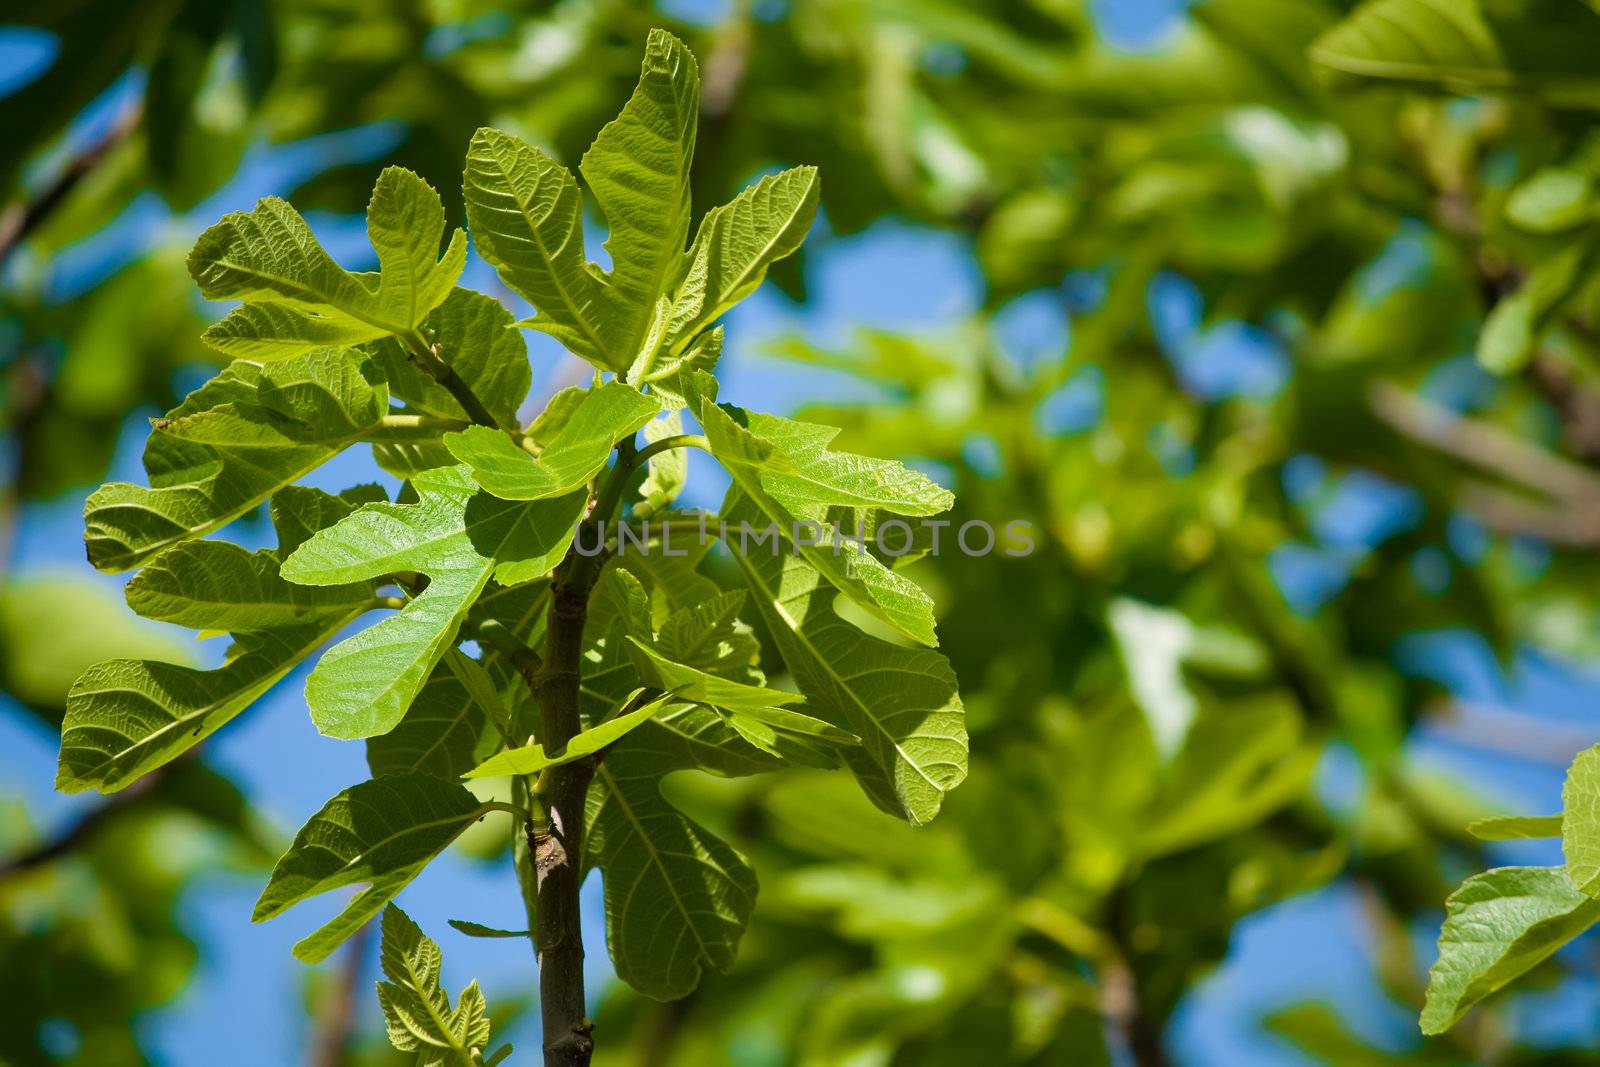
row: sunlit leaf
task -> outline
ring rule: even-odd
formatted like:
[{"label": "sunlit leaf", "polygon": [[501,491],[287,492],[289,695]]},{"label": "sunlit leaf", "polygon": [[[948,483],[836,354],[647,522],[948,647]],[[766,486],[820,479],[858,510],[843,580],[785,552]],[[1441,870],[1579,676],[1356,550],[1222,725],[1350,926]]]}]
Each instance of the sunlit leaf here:
[{"label": "sunlit leaf", "polygon": [[618,117],[603,127],[581,161],[580,170],[609,226],[607,249],[615,266],[606,278],[607,305],[622,347],[621,354],[631,359],[649,333],[660,293],[674,285],[682,273],[690,219],[689,172],[694,153],[700,84],[698,63],[681,41],[659,28],[649,33],[639,83]]},{"label": "sunlit leaf", "polygon": [[244,300],[245,304],[205,333],[207,343],[228,354],[258,360],[284,359],[318,346],[359,344],[389,335],[414,336],[429,313],[448,297],[465,263],[466,236],[457,230],[441,260],[438,249],[445,229],[444,210],[435,191],[409,170],[391,167],[381,173],[367,209],[368,232],[381,266],[376,278],[347,273],[323,250],[297,211],[281,199],[266,197],[250,212],[234,212],[203,233],[189,255],[189,269],[205,297],[214,300]]},{"label": "sunlit leaf", "polygon": [[1509,867],[1490,871],[1469,878],[1449,897],[1445,922],[1439,938],[1439,957],[1431,972],[1420,1026],[1425,1034],[1440,1034],[1454,1025],[1472,1006],[1537,965],[1600,918],[1600,903],[1579,891],[1562,868]]},{"label": "sunlit leaf", "polygon": [[[806,560],[762,551],[744,552],[733,549],[753,601],[770,627],[777,647],[811,709],[830,716],[860,738],[860,747],[843,750],[848,763],[875,805],[919,825],[935,818],[946,794],[966,777],[967,743],[963,707],[949,663],[932,650],[904,648],[861,632],[834,612],[832,589]],[[746,502],[724,512],[729,521],[739,521],[754,511]]]},{"label": "sunlit leaf", "polygon": [[350,739],[382,734],[397,725],[436,664],[454,642],[465,613],[493,575],[504,584],[514,584],[547,574],[566,551],[584,507],[585,493],[524,504],[504,502],[479,491],[463,465],[424,472],[413,481],[421,500],[414,504],[370,504],[301,545],[283,566],[284,578],[305,585],[335,585],[381,578],[399,572],[420,572],[430,578],[427,587],[409,601],[401,611],[339,644],[323,656],[307,682],[307,696],[317,728],[330,736]]},{"label": "sunlit leaf", "polygon": [[537,500],[564,495],[587,484],[604,466],[616,442],[633,434],[660,410],[657,401],[624,384],[609,383],[587,393],[559,429],[550,435],[537,459],[517,446],[504,434],[481,426],[445,436],[445,444],[459,460],[471,466],[473,478],[487,491],[504,500]]}]

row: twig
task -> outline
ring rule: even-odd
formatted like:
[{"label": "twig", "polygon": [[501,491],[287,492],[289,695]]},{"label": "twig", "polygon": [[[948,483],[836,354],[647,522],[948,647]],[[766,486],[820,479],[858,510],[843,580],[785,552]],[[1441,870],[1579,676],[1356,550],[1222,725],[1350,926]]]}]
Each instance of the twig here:
[{"label": "twig", "polygon": [[1104,1013],[1117,1027],[1126,1044],[1130,1060],[1138,1067],[1167,1067],[1169,1061],[1164,1046],[1162,1021],[1151,1015],[1140,994],[1137,972],[1132,962],[1131,917],[1128,913],[1130,887],[1125,884],[1113,891],[1108,901],[1105,927],[1116,949],[1100,967]]},{"label": "twig", "polygon": [[1487,423],[1467,418],[1387,382],[1378,382],[1370,389],[1369,404],[1380,419],[1404,434],[1479,467],[1538,490],[1567,503],[1600,499],[1600,474]]},{"label": "twig", "polygon": [[419,370],[448,391],[472,422],[493,428],[501,428],[498,422],[470,387],[439,354],[437,346],[429,344],[419,335],[402,338],[407,353]]},{"label": "twig", "polygon": [[1551,543],[1575,548],[1590,548],[1600,545],[1600,500],[1575,501],[1569,504],[1553,506],[1532,500],[1523,495],[1478,482],[1471,482],[1462,489],[1461,505],[1497,533],[1532,536]]},{"label": "twig", "polygon": [[168,764],[151,772],[87,811],[55,838],[42,842],[31,849],[0,862],[0,882],[62,858],[87,845],[116,818],[145,804],[164,782],[177,764]]},{"label": "twig", "polygon": [[1588,461],[1600,461],[1600,391],[1587,387],[1567,365],[1548,352],[1540,352],[1530,361],[1529,374],[1533,382],[1560,412],[1564,421],[1567,444],[1576,455]]},{"label": "twig", "polygon": [[370,921],[361,926],[351,937],[345,947],[334,996],[315,1033],[310,1063],[314,1067],[343,1067],[347,1063],[350,1040],[354,1031],[355,1004],[361,988],[361,978],[369,951],[374,923]]},{"label": "twig", "polygon": [[79,183],[96,168],[109,152],[136,128],[143,108],[136,104],[126,108],[106,132],[71,160],[51,184],[30,200],[13,205],[0,215],[0,265],[35,230],[55,212]]}]

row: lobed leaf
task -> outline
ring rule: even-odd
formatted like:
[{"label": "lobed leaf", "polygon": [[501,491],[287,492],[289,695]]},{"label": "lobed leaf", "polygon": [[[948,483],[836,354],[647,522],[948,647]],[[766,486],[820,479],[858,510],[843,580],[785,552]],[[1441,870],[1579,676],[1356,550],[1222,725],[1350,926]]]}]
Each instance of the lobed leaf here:
[{"label": "lobed leaf", "polygon": [[417,925],[392,903],[383,909],[380,960],[386,980],[378,983],[378,993],[392,1046],[401,1051],[420,1051],[424,1064],[451,1062],[456,1067],[479,1067],[475,1053],[485,1048],[491,1032],[486,1003],[475,981],[463,990],[454,1009],[441,985],[442,955],[437,944],[425,936]]},{"label": "lobed leaf", "polygon": [[[90,562],[103,571],[125,571],[170,546],[207,533],[244,514],[334,456],[352,437],[320,438],[284,412],[312,408],[337,411],[337,423],[355,437],[359,424],[373,425],[387,407],[386,392],[359,370],[359,355],[345,350],[320,350],[269,368],[237,360],[167,414],[145,444],[144,461],[150,486],[111,482],[92,493],[85,504],[85,540]],[[236,441],[203,430],[211,419],[243,432],[253,418],[257,427]],[[191,440],[160,430],[163,425],[216,440]],[[295,440],[285,435],[296,432],[310,440]]]},{"label": "lobed leaf", "polygon": [[311,896],[357,883],[371,883],[337,917],[295,945],[295,956],[306,962],[319,962],[374,915],[473,822],[495,808],[480,802],[462,786],[426,774],[412,773],[375,778],[344,790],[329,801],[303,826],[276,865],[253,911],[252,921],[268,920]]},{"label": "lobed leaf", "polygon": [[301,661],[357,615],[353,612],[320,617],[313,622],[241,636],[226,665],[210,672],[153,661],[111,660],[94,665],[75,682],[67,699],[56,788],[63,792],[115,792],[194,746],[246,708]]},{"label": "lobed leaf", "polygon": [[696,340],[716,320],[759,287],[771,265],[798,250],[814,219],[820,185],[815,167],[804,166],[767,176],[742,192],[732,201],[705,214],[696,235],[682,282],[673,295],[669,320],[662,344],[664,353],[642,377],[668,374],[680,364]]},{"label": "lobed leaf", "polygon": [[745,528],[758,536],[776,526],[773,553],[788,545],[854,602],[905,635],[925,645],[937,645],[931,599],[915,583],[880,563],[861,542],[846,537],[831,521],[831,507],[874,507],[908,515],[932,515],[951,506],[951,494],[897,462],[830,452],[826,446],[838,430],[704,402],[699,413],[714,454],[732,476],[735,491],[753,505],[740,511]]},{"label": "lobed leaf", "polygon": [[601,279],[591,272],[584,252],[581,197],[572,173],[544,153],[501,131],[485,128],[476,132],[468,149],[463,189],[469,225],[477,251],[495,268],[504,282],[536,308],[537,316],[524,324],[549,334],[575,354],[601,368],[624,370],[628,356],[615,340],[616,331],[607,326]]},{"label": "lobed leaf", "polygon": [[663,768],[649,759],[614,753],[599,765],[588,796],[586,859],[603,871],[608,948],[618,976],[639,992],[660,1000],[676,999],[692,992],[705,968],[725,973],[731,969],[758,890],[753,870],[734,850],[671,806],[658,792]]},{"label": "lobed leaf", "polygon": [[435,191],[412,172],[391,166],[380,174],[367,209],[368,233],[381,265],[376,280],[346,272],[326,253],[294,207],[276,197],[263,198],[252,211],[231,213],[201,234],[189,256],[189,271],[208,300],[243,300],[246,304],[207,330],[203,339],[218,351],[253,360],[280,360],[325,345],[354,345],[391,335],[414,336],[429,313],[448,297],[465,264],[466,236],[456,230],[441,260],[438,249],[445,229],[444,209]]},{"label": "lobed leaf", "polygon": [[243,710],[299,662],[365,609],[373,593],[371,584],[348,584],[298,595],[278,574],[278,561],[314,531],[351,513],[352,503],[313,489],[289,487],[275,495],[271,509],[280,544],[275,552],[250,554],[228,543],[204,542],[170,548],[128,586],[130,602],[153,616],[207,629],[232,630],[237,638],[225,666],[208,671],[152,661],[112,660],[91,666],[68,691],[56,788],[70,793],[92,788],[113,793],[194,746]]},{"label": "lobed leaf", "polygon": [[586,493],[524,504],[504,502],[477,491],[464,466],[428,470],[412,481],[420,499],[414,504],[371,503],[300,546],[284,565],[284,578],[301,584],[328,585],[378,578],[398,572],[421,572],[430,581],[401,611],[337,645],[322,657],[307,682],[307,699],[320,732],[347,740],[385,733],[399,723],[427,677],[455,640],[465,614],[492,576],[509,585],[547,574],[566,552],[586,500]]},{"label": "lobed leaf", "polygon": [[657,297],[674,286],[681,275],[691,213],[689,174],[695,148],[700,82],[698,66],[692,53],[672,34],[658,28],[649,32],[639,83],[619,115],[602,129],[580,163],[580,170],[610,228],[606,245],[614,265],[606,280],[607,315],[615,324],[620,354],[631,361],[643,346],[657,312]]},{"label": "lobed leaf", "polygon": [[[810,708],[830,716],[860,738],[860,747],[844,750],[845,759],[869,796],[881,809],[919,825],[938,814],[944,794],[964,780],[967,766],[967,739],[955,677],[946,659],[935,651],[900,647],[862,632],[834,612],[834,591],[807,559],[758,550],[748,553],[732,543],[729,547],[785,661]],[[748,500],[735,500],[723,513],[732,525],[758,514]]]}]

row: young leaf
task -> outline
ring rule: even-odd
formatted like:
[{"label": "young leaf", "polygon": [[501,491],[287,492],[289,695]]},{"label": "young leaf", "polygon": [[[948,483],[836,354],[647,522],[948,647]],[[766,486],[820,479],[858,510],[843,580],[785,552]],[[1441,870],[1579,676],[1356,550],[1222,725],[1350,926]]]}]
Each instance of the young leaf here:
[{"label": "young leaf", "polygon": [[632,354],[616,342],[616,330],[606,328],[601,279],[591,271],[584,253],[581,198],[572,173],[543,153],[501,130],[479,129],[469,145],[463,188],[469,224],[476,249],[497,271],[505,283],[535,307],[537,316],[523,324],[551,335],[573,353],[600,368],[624,371]]},{"label": "young leaf", "polygon": [[672,612],[662,624],[656,639],[656,647],[667,659],[715,675],[748,682],[753,667],[759,660],[759,644],[751,631],[737,619],[746,601],[744,590],[720,591]]},{"label": "young leaf", "polygon": [[[347,441],[269,444],[259,439],[200,444],[162,431],[149,436],[143,456],[151,487],[111,482],[92,493],[85,504],[85,539],[90,562],[103,571],[120,571],[138,565],[164,548],[214,530],[246,512],[334,456]],[[364,376],[344,374],[353,366],[335,351],[314,353],[271,369],[238,360],[167,413],[162,424],[196,427],[213,415],[238,427],[241,411],[253,411],[270,420],[273,407],[291,403],[286,397],[305,389],[288,383],[314,381],[337,360],[340,371],[338,391],[326,391],[325,398],[340,407],[340,424],[347,426],[380,416],[387,403],[379,387],[369,384]]]},{"label": "young leaf", "polygon": [[454,1010],[441,984],[442,955],[436,942],[426,937],[415,923],[397,907],[390,903],[383,910],[380,961],[387,981],[378,982],[378,992],[391,1043],[398,1051],[420,1051],[424,1064],[448,1064],[452,1067],[479,1067],[475,1054],[486,1047],[491,1031],[485,1000],[474,981],[460,995]]},{"label": "young leaf", "polygon": [[1561,815],[1538,817],[1503,816],[1478,819],[1468,824],[1466,831],[1480,840],[1493,841],[1523,839],[1556,838],[1562,836],[1563,819]]},{"label": "young leaf", "polygon": [[189,256],[189,271],[208,300],[244,300],[246,304],[206,331],[204,340],[219,351],[258,361],[284,359],[319,346],[359,344],[389,335],[415,336],[429,312],[446,300],[463,268],[466,254],[465,235],[456,230],[441,260],[438,247],[446,226],[442,204],[433,189],[411,172],[392,166],[381,173],[367,210],[368,232],[381,266],[375,282],[346,272],[322,249],[300,215],[287,202],[271,197],[261,200],[253,211],[229,214],[202,234]]},{"label": "young leaf", "polygon": [[480,426],[444,436],[444,444],[459,460],[471,466],[473,478],[487,491],[504,500],[536,500],[563,495],[584,486],[603,468],[617,440],[630,436],[661,410],[657,400],[625,385],[613,381],[588,392],[561,428],[552,435],[537,459],[515,445],[505,434]]},{"label": "young leaf", "polygon": [[701,419],[714,454],[734,478],[723,514],[731,517],[734,498],[744,496],[755,506],[742,510],[745,525],[734,524],[744,545],[744,532],[775,535],[771,553],[786,543],[858,605],[923,645],[937,645],[931,599],[912,581],[880,564],[862,545],[844,537],[830,522],[830,507],[875,507],[907,515],[932,515],[951,506],[951,494],[899,463],[828,451],[827,446],[837,429],[726,408],[707,401],[701,405]]},{"label": "young leaf", "polygon": [[659,28],[649,33],[639,84],[619,115],[602,129],[580,163],[581,171],[610,228],[606,245],[615,267],[606,278],[607,303],[622,347],[620,353],[631,361],[649,332],[659,296],[678,282],[691,215],[689,175],[694,152],[700,84],[697,61],[680,40]]},{"label": "young leaf", "polygon": [[1563,789],[1563,815],[1560,829],[1568,875],[1580,891],[1591,897],[1600,898],[1600,744],[1578,754],[1568,769]]},{"label": "young leaf", "polygon": [[[920,826],[939,812],[944,794],[964,780],[967,763],[967,738],[963,723],[964,711],[953,673],[944,657],[930,650],[902,648],[861,632],[834,612],[832,589],[806,560],[765,551],[743,552],[736,544],[730,546],[756,604],[766,620],[782,656],[810,707],[847,724],[862,745],[842,752],[870,798],[882,809]],[[724,511],[733,525],[758,515],[747,500]]]},{"label": "young leaf", "polygon": [[[633,514],[638,518],[645,519],[669,509],[685,486],[687,477],[687,455],[685,449],[675,448],[658,453],[647,460],[647,477],[638,489],[640,499],[634,506]],[[646,442],[651,443],[684,433],[681,414],[674,409],[662,417],[648,422],[643,427]]]},{"label": "young leaf", "polygon": [[524,504],[501,501],[479,492],[463,466],[429,470],[413,479],[420,501],[407,505],[380,503],[366,506],[303,544],[284,564],[283,577],[302,584],[334,585],[407,571],[426,573],[430,583],[399,612],[336,646],[323,656],[307,682],[307,699],[320,732],[347,740],[384,733],[398,724],[423,683],[454,640],[468,608],[493,575],[504,584],[514,584],[547,574],[566,552],[587,497],[584,490],[561,498]]},{"label": "young leaf", "polygon": [[374,777],[400,773],[419,772],[455,780],[478,762],[481,743],[498,736],[489,723],[503,714],[495,686],[480,664],[454,649],[444,655],[398,725],[387,733],[366,739],[367,763]]},{"label": "young leaf", "polygon": [[756,289],[764,279],[770,265],[798,250],[813,221],[819,195],[817,169],[806,165],[765,177],[727,204],[709,211],[700,224],[689,258],[687,273],[674,295],[663,347],[665,352],[645,378],[665,375],[676,368],[705,329]]},{"label": "young leaf", "polygon": [[1447,914],[1439,939],[1439,957],[1431,970],[1420,1027],[1425,1034],[1439,1034],[1449,1029],[1475,1004],[1540,963],[1600,918],[1600,903],[1578,891],[1562,868],[1511,867],[1489,871],[1469,878],[1446,901]]},{"label": "young leaf", "polygon": [[351,787],[331,799],[298,832],[288,851],[278,861],[253,911],[252,921],[265,921],[312,896],[356,883],[369,882],[368,888],[355,896],[338,916],[295,946],[295,956],[306,962],[318,962],[327,956],[405,887],[437,855],[478,818],[495,809],[493,804],[482,803],[463,787],[424,773],[385,776]]},{"label": "young leaf", "polygon": [[680,699],[733,711],[757,710],[797,703],[804,699],[800,694],[751,685],[715,676],[685,665],[672,662],[636,638],[630,637],[633,658],[641,679],[646,685],[665,690]]},{"label": "young leaf", "polygon": [[464,778],[475,778],[532,774],[549,767],[568,763],[600,751],[659,714],[680,703],[669,694],[652,701],[633,711],[607,719],[573,737],[559,754],[548,755],[540,743],[503,751],[464,774]]}]

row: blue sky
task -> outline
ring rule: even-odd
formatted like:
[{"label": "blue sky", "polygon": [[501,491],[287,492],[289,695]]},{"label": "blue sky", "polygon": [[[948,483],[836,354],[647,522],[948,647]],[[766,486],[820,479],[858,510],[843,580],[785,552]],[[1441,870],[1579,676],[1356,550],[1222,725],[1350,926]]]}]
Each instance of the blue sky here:
[{"label": "blue sky", "polygon": [[[982,285],[970,244],[957,237],[888,220],[844,240],[818,233],[810,263],[812,302],[798,308],[769,287],[733,313],[723,376],[725,396],[777,412],[860,388],[857,383],[762,357],[761,342],[793,329],[827,343],[865,326],[938,334],[979,307]],[[1338,885],[1255,915],[1239,925],[1227,963],[1182,1005],[1172,1035],[1181,1062],[1277,1065],[1294,1062],[1293,1054],[1256,1030],[1258,1013],[1311,997],[1336,1002],[1357,1031],[1389,1048],[1406,1048],[1416,1031],[1408,1013],[1376,991],[1358,905],[1349,889]],[[298,1020],[304,974],[289,947],[338,909],[338,900],[310,902],[267,924],[249,924],[258,878],[217,874],[188,888],[183,918],[202,946],[200,973],[179,1003],[139,1022],[170,1067],[208,1067],[221,1046],[236,1067],[274,1067],[299,1060],[306,1041]],[[48,290],[63,300],[96,284],[155,241],[187,242],[205,223],[342,160],[381,157],[404,132],[383,124],[251,152],[235,179],[193,212],[174,220],[154,195],[139,198],[107,229],[69,250],[49,270]],[[292,831],[328,797],[367,775],[361,746],[320,738],[304,712],[302,667],[209,743],[208,752],[284,831]],[[510,870],[450,854],[403,894],[400,902],[446,946],[446,968],[452,986],[477,976],[491,992],[525,989],[531,962],[526,944],[455,937],[444,924],[451,917],[520,929],[522,918]],[[1313,524],[1317,542],[1292,546],[1273,565],[1289,601],[1310,612],[1341,588],[1361,551],[1404,528],[1414,510],[1409,490],[1356,475],[1330,480],[1312,459],[1294,474],[1329,514]],[[1274,394],[1292,373],[1287,356],[1258,324],[1208,321],[1197,292],[1180,277],[1164,277],[1151,289],[1149,311],[1179,380],[1200,399]],[[1403,669],[1451,688],[1476,703],[1517,710],[1578,730],[1572,709],[1595,706],[1596,676],[1528,650],[1505,672],[1476,634],[1423,634],[1397,652]],[[1411,741],[1419,763],[1486,786],[1496,798],[1522,811],[1549,811],[1559,802],[1559,766],[1512,758],[1486,758],[1425,730]],[[48,833],[92,800],[52,793],[56,740],[15,709],[0,715],[0,788],[25,796]],[[26,507],[11,558],[14,574],[64,573],[119,589],[120,579],[93,574],[82,559],[80,494]],[[1025,294],[1001,312],[995,329],[1005,351],[1019,366],[1054,357],[1069,344],[1070,324],[1057,293]],[[1108,37],[1127,47],[1146,47],[1169,32],[1174,0],[1102,0],[1094,6]],[[1075,432],[1096,419],[1102,380],[1093,375],[1072,381],[1042,418],[1059,433]],[[313,215],[312,223],[333,253],[354,269],[369,255],[358,219]],[[40,48],[0,32],[0,96],[22,82]],[[1532,998],[1525,1025],[1534,1033],[1569,1033],[1576,1024],[1568,1000]],[[586,886],[592,980],[598,991],[607,976],[596,882]],[[315,477],[332,487],[385,476],[355,450]],[[143,411],[126,426],[111,477],[137,479]],[[141,85],[133,77],[90,111],[79,128],[83,135]],[[695,455],[700,503],[720,496],[721,478]],[[1325,789],[1349,791],[1351,770],[1334,753],[1324,771]],[[715,18],[718,0],[673,0],[673,12]],[[531,334],[545,381],[558,365],[544,338]],[[1518,845],[1517,861],[1548,862],[1551,857]],[[525,1029],[507,1036],[527,1050],[532,1035]],[[242,540],[262,536],[259,528],[239,531]]]}]

